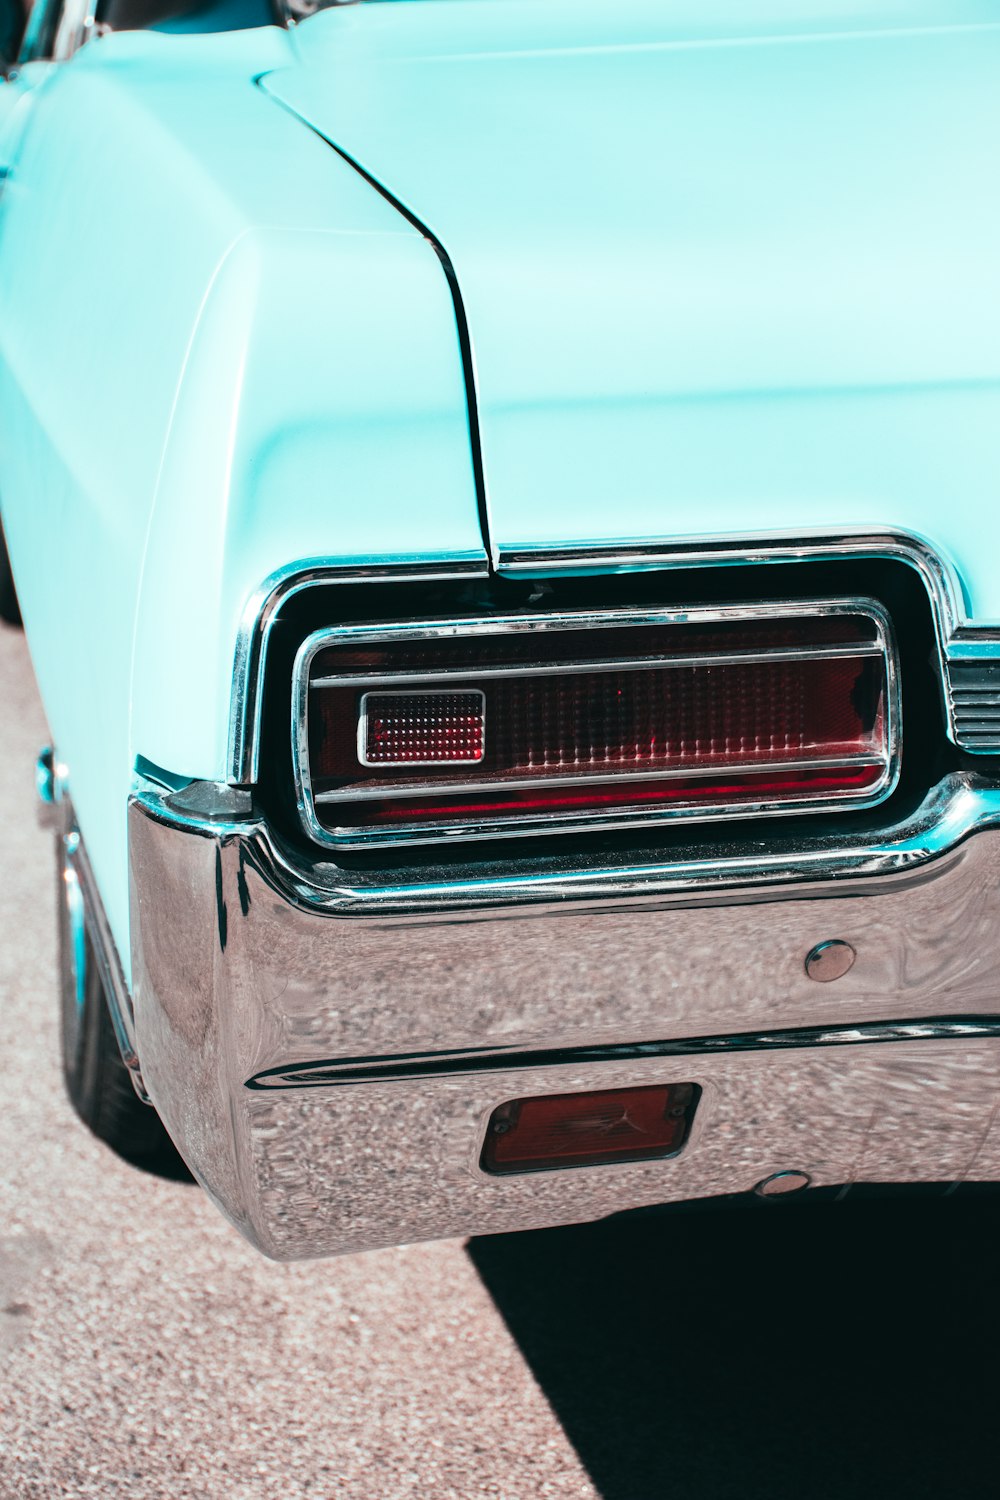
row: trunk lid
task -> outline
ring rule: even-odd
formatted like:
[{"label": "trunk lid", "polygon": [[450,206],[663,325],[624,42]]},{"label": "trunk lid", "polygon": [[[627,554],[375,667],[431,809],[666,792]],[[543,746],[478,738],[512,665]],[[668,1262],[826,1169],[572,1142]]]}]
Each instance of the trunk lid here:
[{"label": "trunk lid", "polygon": [[934,538],[974,575],[976,522],[1000,490],[1000,205],[994,181],[1000,134],[1000,33],[992,6],[971,3],[758,5],[514,0],[413,0],[329,10],[297,28],[298,67],[267,77],[265,87],[359,165],[437,237],[452,261],[468,318],[478,386],[479,417],[493,555],[597,542],[901,526]]}]

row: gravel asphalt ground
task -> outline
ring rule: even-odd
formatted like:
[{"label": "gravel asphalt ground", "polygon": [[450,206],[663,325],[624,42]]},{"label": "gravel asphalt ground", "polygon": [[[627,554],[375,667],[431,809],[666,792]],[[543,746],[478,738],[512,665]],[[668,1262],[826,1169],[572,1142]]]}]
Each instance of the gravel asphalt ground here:
[{"label": "gravel asphalt ground", "polygon": [[1000,1212],[995,1192],[850,1198],[844,1204],[758,1203],[648,1214],[591,1226],[390,1250],[309,1265],[273,1266],[248,1248],[193,1185],[159,1181],[121,1164],[77,1123],[63,1095],[57,1051],[51,844],[34,820],[32,762],[46,732],[22,635],[0,626],[0,1078],[0,1500],[130,1496],[130,1500],[446,1500],[476,1497],[668,1500],[991,1500],[1000,1487],[997,1350],[1000,1345]]},{"label": "gravel asphalt ground", "polygon": [[221,1500],[505,1496],[588,1497],[597,1494],[460,1241],[285,1267],[267,1262],[241,1240],[194,1185],[158,1181],[119,1162],[77,1122],[62,1092],[56,1022],[51,836],[37,828],[32,784],[34,755],[47,735],[23,636],[0,623],[0,825],[6,874],[0,885],[0,1050],[4,1100],[0,1120],[0,1497],[4,1500],[127,1496],[145,1500]]}]

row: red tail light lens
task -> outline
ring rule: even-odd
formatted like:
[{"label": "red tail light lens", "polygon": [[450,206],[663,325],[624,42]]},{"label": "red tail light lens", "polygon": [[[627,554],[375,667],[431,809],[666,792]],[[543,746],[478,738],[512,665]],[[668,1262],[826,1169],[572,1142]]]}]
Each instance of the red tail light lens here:
[{"label": "red tail light lens", "polygon": [[483,1169],[496,1175],[604,1163],[650,1160],[676,1154],[687,1137],[698,1091],[692,1083],[524,1098],[500,1105],[491,1116],[481,1158]]},{"label": "red tail light lens", "polygon": [[607,820],[633,825],[668,816],[806,810],[817,804],[867,806],[891,790],[899,757],[894,655],[888,623],[878,605],[823,605],[709,611],[607,612],[582,628],[578,616],[516,617],[491,622],[447,621],[377,629],[347,627],[312,640],[299,656],[299,746],[303,799],[313,830],[343,843],[467,833],[549,831]]}]

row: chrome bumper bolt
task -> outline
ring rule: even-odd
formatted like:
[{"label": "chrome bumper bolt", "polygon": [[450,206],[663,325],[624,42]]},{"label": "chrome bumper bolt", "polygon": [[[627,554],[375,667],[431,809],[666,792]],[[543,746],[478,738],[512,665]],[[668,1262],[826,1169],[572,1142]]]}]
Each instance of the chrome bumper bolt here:
[{"label": "chrome bumper bolt", "polygon": [[852,967],[856,958],[856,952],[850,944],[841,940],[828,940],[817,945],[810,951],[805,960],[805,972],[810,979],[820,982],[829,982],[843,977]]},{"label": "chrome bumper bolt", "polygon": [[753,1190],[756,1195],[765,1198],[775,1197],[803,1190],[811,1184],[811,1176],[804,1171],[787,1170],[770,1175],[757,1184]]}]

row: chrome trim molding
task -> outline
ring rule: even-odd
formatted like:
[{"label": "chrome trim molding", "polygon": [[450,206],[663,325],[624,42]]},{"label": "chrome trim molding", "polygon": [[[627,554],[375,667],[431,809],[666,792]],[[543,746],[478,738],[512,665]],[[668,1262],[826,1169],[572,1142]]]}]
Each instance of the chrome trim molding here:
[{"label": "chrome trim molding", "polygon": [[363,562],[328,559],[305,560],[288,565],[268,576],[247,602],[240,623],[235,654],[229,733],[229,781],[236,785],[250,785],[258,780],[261,694],[270,634],[281,607],[303,590],[314,587],[423,581],[428,582],[481,579],[490,576],[485,554],[460,553],[435,559],[387,556]]},{"label": "chrome trim molding", "polygon": [[[360,673],[324,676],[310,680],[310,689],[349,686],[385,685],[382,691],[401,692],[401,686],[436,683],[450,676],[463,679],[474,675],[477,679],[492,680],[512,676],[555,676],[586,672],[592,674],[614,671],[699,666],[727,666],[759,661],[764,655],[771,662],[834,660],[849,656],[880,656],[884,649],[877,643],[860,641],[812,648],[779,647],[737,651],[670,656],[561,661],[549,663],[517,663],[507,666],[463,668],[445,667],[436,671],[387,671],[373,676]],[[383,627],[363,627],[365,634],[360,638],[374,640],[405,639],[405,634],[396,625]],[[465,636],[502,633],[500,629],[487,631],[476,629],[486,623],[480,616],[474,620],[445,622],[451,627],[468,625],[468,629],[454,631]],[[633,612],[623,609],[618,618],[605,620],[587,614],[587,628],[597,628],[603,624],[622,624],[621,617]],[[335,627],[320,633],[334,641],[344,634],[350,639],[359,627],[347,626],[341,632]],[[565,628],[578,628],[578,617],[570,614],[557,617],[567,622]],[[516,622],[515,629],[524,622],[524,617],[510,617]],[[419,630],[433,622],[418,622],[413,623]],[[547,614],[537,617],[544,621],[556,618]],[[871,609],[871,601],[864,601],[865,610]],[[498,622],[502,627],[506,622],[501,618]]]},{"label": "chrome trim molding", "polygon": [[66,862],[69,869],[77,878],[83,898],[84,914],[119,1050],[136,1093],[143,1102],[150,1103],[141,1070],[136,1042],[133,1006],[118,952],[84,843],[73,822],[71,809],[68,817],[73,829],[73,836],[65,838]]},{"label": "chrome trim molding", "polygon": [[[892,625],[883,606],[868,597],[796,601],[782,600],[680,609],[628,607],[423,620],[388,625],[350,624],[316,630],[300,645],[293,669],[291,745],[297,806],[305,829],[312,841],[330,848],[384,848],[472,839],[538,837],[553,833],[648,828],[682,819],[704,822],[813,813],[821,808],[856,811],[877,805],[893,792],[900,772],[899,687]],[[793,762],[778,759],[725,766],[726,773],[765,774],[848,762],[882,766],[882,776],[862,794],[844,792],[769,798],[710,806],[679,802],[646,808],[613,807],[603,811],[552,811],[532,817],[488,812],[461,822],[415,822],[405,827],[327,827],[317,814],[318,805],[350,804],[390,796],[416,799],[457,794],[592,783],[657,781],[718,772],[719,768],[674,767],[637,772],[607,771],[521,779],[490,775],[447,783],[419,777],[314,793],[309,766],[309,706],[311,693],[320,687],[349,686],[389,692],[412,682],[465,685],[487,678],[557,675],[573,668],[573,664],[533,662],[494,666],[481,672],[474,666],[446,665],[435,671],[358,672],[311,678],[312,664],[318,654],[332,647],[436,640],[459,641],[516,635],[543,636],[553,632],[818,619],[844,616],[862,617],[874,626],[874,640],[808,648],[767,648],[701,656],[631,656],[580,665],[586,670],[650,670],[731,661],[808,660],[860,655],[880,656],[885,664],[886,755]]]},{"label": "chrome trim molding", "polygon": [[457,1053],[435,1052],[365,1059],[333,1059],[274,1066],[247,1079],[244,1086],[253,1090],[345,1087],[381,1080],[431,1079],[461,1076],[499,1069],[508,1071],[555,1066],[579,1066],[583,1064],[787,1049],[881,1044],[909,1040],[946,1040],[981,1037],[1000,1038],[1000,1015],[866,1023],[847,1027],[807,1028],[773,1032],[759,1032],[523,1052],[499,1048],[469,1049]]},{"label": "chrome trim molding", "polygon": [[276,837],[257,812],[238,819],[185,811],[153,783],[139,784],[130,804],[141,817],[199,838],[238,842],[266,873],[269,884],[299,909],[345,919],[412,917],[449,920],[464,913],[489,916],[522,907],[559,907],[598,901],[604,907],[653,904],[685,907],[738,900],[770,902],[825,890],[839,895],[842,883],[861,883],[869,894],[895,883],[922,879],[959,850],[972,835],[1000,827],[1000,788],[966,772],[945,777],[911,814],[888,827],[869,832],[833,833],[765,853],[748,833],[746,845],[707,859],[678,849],[638,862],[632,857],[550,855],[542,847],[527,870],[523,860],[477,864],[471,849],[467,865],[435,866],[432,851],[424,868],[408,878],[380,870],[344,870],[329,855],[306,859]]},{"label": "chrome trim molding", "polygon": [[[900,561],[920,576],[931,604],[939,646],[938,670],[949,735],[961,746],[948,679],[949,665],[974,657],[1000,662],[1000,623],[974,624],[967,619],[961,585],[954,565],[922,536],[890,528],[872,530],[803,532],[794,537],[763,534],[667,541],[597,542],[585,546],[517,547],[500,550],[496,571],[500,576],[529,579],[560,575],[581,575],[805,562]],[[259,777],[261,690],[270,633],[279,611],[286,601],[308,587],[348,584],[485,579],[491,575],[485,552],[425,558],[387,556],[362,563],[333,558],[305,560],[288,565],[269,576],[249,598],[240,623],[235,650],[229,733],[229,781],[236,785],[252,785]]]},{"label": "chrome trim molding", "polygon": [[[117,947],[83,840],[78,828],[68,787],[68,770],[51,745],[45,745],[38,753],[35,771],[36,790],[39,798],[38,823],[63,843],[65,873],[73,882],[70,900],[79,902],[91,941],[118,1047],[136,1093],[144,1103],[150,1102],[142,1077],[136,1045],[133,1006]],[[78,963],[78,973],[83,973],[81,959]]]},{"label": "chrome trim molding", "polygon": [[502,575],[525,578],[711,567],[824,561],[899,560],[914,568],[923,580],[933,606],[941,640],[947,641],[965,621],[962,589],[955,568],[922,537],[896,529],[860,530],[835,533],[806,531],[794,536],[766,534],[695,538],[669,542],[649,540],[595,542],[578,546],[529,547],[501,550],[496,569]]},{"label": "chrome trim molding", "polygon": [[[78,874],[72,860],[80,841],[79,832],[73,831],[58,834],[61,862],[58,900],[63,908],[63,917],[67,925],[66,953],[61,958],[71,972],[62,976],[63,1032],[64,1059],[78,1055],[82,1018],[86,1001],[87,968],[85,903]],[[67,1025],[67,1003],[69,989],[73,993],[72,1019]]]},{"label": "chrome trim molding", "polygon": [[[859,768],[884,765],[884,757],[873,754],[853,753],[840,756],[727,766],[726,771],[806,771],[853,766]],[[500,788],[514,790],[556,784],[563,786],[584,785],[597,779],[594,774],[576,776],[514,778],[485,776],[474,782],[451,782],[442,791],[451,794]],[[390,792],[394,799],[415,798],[428,794],[429,788],[423,783],[388,788],[383,784],[313,794],[314,806],[382,799]],[[703,766],[688,768],[608,773],[599,777],[601,784],[710,777],[719,774],[719,766]],[[472,762],[451,761],[446,763],[412,762],[408,764],[472,764]],[[338,837],[335,846],[345,847]],[[703,820],[710,821],[706,813]]]}]

